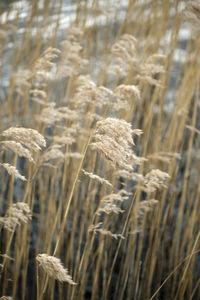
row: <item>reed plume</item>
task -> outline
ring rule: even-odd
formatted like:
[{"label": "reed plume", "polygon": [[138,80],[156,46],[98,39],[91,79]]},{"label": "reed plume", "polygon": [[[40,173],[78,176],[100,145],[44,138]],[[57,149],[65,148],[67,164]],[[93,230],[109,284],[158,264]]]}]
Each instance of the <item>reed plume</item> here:
[{"label": "reed plume", "polygon": [[37,151],[41,150],[41,147],[45,147],[46,146],[46,142],[44,138],[37,130],[28,128],[18,127],[10,127],[10,128],[2,132],[2,136],[6,137],[10,137],[17,141],[16,142],[20,143],[24,145],[30,150]]},{"label": "reed plume", "polygon": [[72,279],[72,277],[68,274],[68,270],[64,268],[60,260],[60,259],[57,258],[53,256],[50,256],[46,254],[38,254],[36,258],[36,259],[39,263],[40,267],[41,266],[48,276],[53,278],[61,282],[67,282],[72,285],[76,285],[78,283],[75,283]]},{"label": "reed plume", "polygon": [[6,229],[12,232],[15,230],[17,225],[21,225],[23,223],[28,223],[32,218],[32,214],[28,205],[28,204],[22,202],[18,202],[14,204],[8,209],[8,210],[5,216],[6,217],[0,217],[0,224]]},{"label": "reed plume", "polygon": [[132,147],[134,145],[133,138],[133,134],[141,134],[141,132],[134,132],[131,127],[131,124],[127,123],[126,121],[121,119],[107,118],[107,119],[97,122],[96,126],[95,141],[92,145],[99,151],[104,154],[107,159],[112,163],[113,167],[116,167],[129,170],[133,170],[134,163],[136,163],[137,159],[133,152]]},{"label": "reed plume", "polygon": [[167,187],[166,182],[170,177],[169,174],[158,169],[154,169],[150,171],[145,175],[141,186],[138,187],[142,189],[142,190],[148,193],[151,193],[162,188],[166,188]]},{"label": "reed plume", "polygon": [[23,157],[27,158],[30,162],[34,162],[34,160],[31,153],[27,148],[23,147],[21,143],[13,141],[2,141],[1,144],[6,148],[10,149],[15,153],[20,156]]},{"label": "reed plume", "polygon": [[13,177],[21,179],[22,181],[26,181],[27,180],[24,176],[20,174],[18,170],[17,171],[16,167],[13,166],[8,163],[4,163],[0,164],[0,165],[6,169],[9,175],[12,175]]}]

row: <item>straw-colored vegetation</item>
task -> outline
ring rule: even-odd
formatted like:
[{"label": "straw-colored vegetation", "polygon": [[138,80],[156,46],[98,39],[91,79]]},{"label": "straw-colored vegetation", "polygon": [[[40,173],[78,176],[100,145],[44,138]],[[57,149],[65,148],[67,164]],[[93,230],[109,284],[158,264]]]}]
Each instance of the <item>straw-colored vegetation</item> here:
[{"label": "straw-colored vegetation", "polygon": [[[200,121],[200,3],[168,0],[86,1],[67,1],[36,0],[8,3],[0,15],[0,74],[1,78],[0,97],[0,170],[1,174],[0,193],[0,299],[75,300],[87,299],[142,300],[163,299],[167,300],[200,299],[200,218]],[[66,17],[69,16],[68,25],[64,26]]]}]

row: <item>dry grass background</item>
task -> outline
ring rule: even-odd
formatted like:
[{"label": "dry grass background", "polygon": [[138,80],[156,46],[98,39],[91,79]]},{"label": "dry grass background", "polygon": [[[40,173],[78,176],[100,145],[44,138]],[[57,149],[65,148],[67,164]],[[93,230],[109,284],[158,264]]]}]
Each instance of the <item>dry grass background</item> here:
[{"label": "dry grass background", "polygon": [[[67,7],[65,1],[36,0],[25,3],[28,7],[22,30],[20,19],[23,7],[18,4],[14,11],[11,4],[0,16],[0,42],[1,82],[7,84],[1,87],[0,111],[1,115],[0,160],[1,164],[0,205],[1,210],[0,225],[0,259],[1,299],[90,299],[94,300],[119,299],[176,299],[200,299],[200,277],[199,267],[200,235],[199,230],[200,196],[199,179],[200,163],[199,140],[199,102],[200,2],[164,1],[72,1],[71,6],[73,17],[67,29],[63,29],[63,13]],[[184,41],[184,32],[190,35]]]}]

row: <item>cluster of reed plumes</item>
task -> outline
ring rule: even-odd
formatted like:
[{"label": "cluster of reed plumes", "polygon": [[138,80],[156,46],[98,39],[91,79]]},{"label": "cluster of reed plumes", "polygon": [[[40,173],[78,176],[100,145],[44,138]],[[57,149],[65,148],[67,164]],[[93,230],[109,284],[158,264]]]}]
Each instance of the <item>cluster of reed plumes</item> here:
[{"label": "cluster of reed plumes", "polygon": [[[24,14],[24,5],[12,3],[0,16],[0,55],[2,87],[0,91],[1,118],[0,145],[0,170],[1,174],[0,195],[1,214],[0,219],[0,299],[41,299],[78,300],[84,299],[103,300],[200,299],[199,276],[200,236],[199,226],[200,200],[199,176],[200,172],[199,131],[200,61],[200,2],[165,1],[121,1],[118,5],[112,1],[73,1],[70,5],[74,8],[70,24],[63,29],[64,19],[69,9],[67,1],[26,1],[27,9]],[[183,39],[186,31],[188,40]]]}]

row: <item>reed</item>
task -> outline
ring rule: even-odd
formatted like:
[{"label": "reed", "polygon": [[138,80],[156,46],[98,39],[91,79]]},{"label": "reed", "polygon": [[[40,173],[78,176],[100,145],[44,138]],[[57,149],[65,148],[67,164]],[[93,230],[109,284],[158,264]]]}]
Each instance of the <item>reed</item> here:
[{"label": "reed", "polygon": [[[0,108],[0,172],[1,176],[0,193],[0,299],[25,299],[116,300],[171,299],[180,300],[187,299],[192,300],[200,298],[199,279],[199,265],[200,241],[199,236],[200,190],[199,183],[200,153],[199,149],[200,137],[199,108],[200,86],[200,38],[200,1],[146,1],[127,0],[123,1],[61,1],[37,0],[33,1],[10,1],[0,12]],[[70,7],[71,15],[67,18]]]}]

